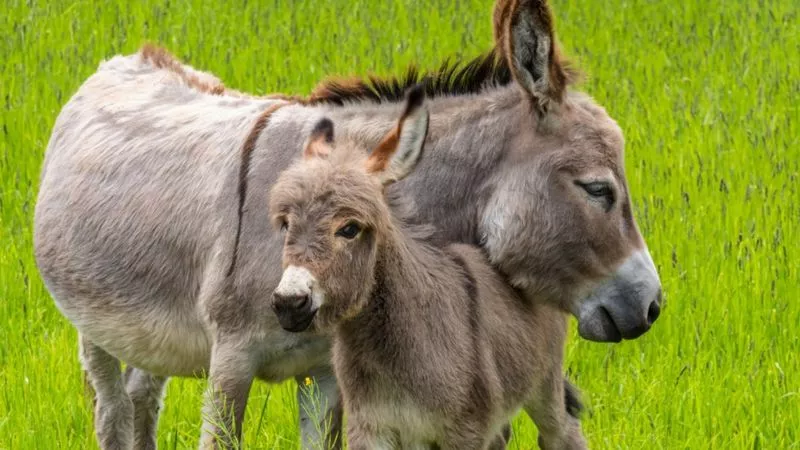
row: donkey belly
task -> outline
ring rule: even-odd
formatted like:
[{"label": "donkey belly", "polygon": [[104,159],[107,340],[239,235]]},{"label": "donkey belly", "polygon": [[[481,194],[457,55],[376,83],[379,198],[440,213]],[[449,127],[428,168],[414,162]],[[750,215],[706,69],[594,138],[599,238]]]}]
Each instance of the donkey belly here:
[{"label": "donkey belly", "polygon": [[201,309],[201,291],[228,267],[214,267],[230,259],[236,227],[236,178],[239,166],[239,150],[260,111],[269,105],[263,101],[234,100],[195,93],[180,85],[164,85],[165,74],[138,64],[132,57],[115,59],[101,67],[65,106],[56,121],[45,158],[34,220],[34,242],[37,265],[47,287],[64,315],[86,336],[113,355],[133,365],[165,375],[187,375],[207,367],[210,347]]},{"label": "donkey belly", "polygon": [[[42,182],[35,220],[36,257],[40,272],[59,308],[81,333],[113,355],[135,366],[165,375],[191,374],[208,366],[209,345],[200,310],[200,292],[213,259],[212,254],[216,246],[214,228],[218,222],[213,213],[214,195],[190,180],[172,181],[146,169],[127,168],[107,161],[96,171],[51,159]],[[159,166],[169,172],[192,171],[205,172],[197,167],[180,168],[166,160]]]},{"label": "donkey belly", "polygon": [[[36,214],[35,231],[37,264],[47,287],[63,314],[90,340],[121,360],[146,370],[165,375],[187,375],[207,367],[210,347],[200,311],[200,291],[212,260],[211,254],[215,244],[211,228],[218,222],[213,218],[210,195],[199,188],[192,193],[142,168],[144,179],[137,176],[137,171],[107,161],[97,172],[52,159],[43,178]],[[161,168],[179,170],[166,161]]]},{"label": "donkey belly", "polygon": [[151,299],[148,308],[127,308],[123,305],[115,305],[111,307],[106,303],[86,301],[86,297],[61,300],[57,298],[56,302],[63,313],[83,335],[112,355],[128,364],[157,375],[170,376],[199,376],[208,370],[211,346],[210,339],[201,320],[197,317],[192,317],[191,311],[165,308],[164,305],[169,302],[164,299]]}]

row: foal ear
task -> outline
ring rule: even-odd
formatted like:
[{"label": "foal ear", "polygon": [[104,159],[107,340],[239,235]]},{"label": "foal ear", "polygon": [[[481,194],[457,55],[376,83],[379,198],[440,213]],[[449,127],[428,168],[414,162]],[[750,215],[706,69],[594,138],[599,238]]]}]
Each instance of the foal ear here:
[{"label": "foal ear", "polygon": [[329,155],[334,138],[334,133],[333,122],[327,118],[322,118],[317,123],[312,130],[310,135],[304,145],[303,157],[306,159],[317,157],[326,157]]},{"label": "foal ear", "polygon": [[555,38],[553,16],[546,0],[498,0],[494,12],[494,34],[496,45],[502,56],[507,62],[515,80],[531,97],[540,113],[545,114],[552,103],[559,104],[563,99],[567,85],[575,75],[562,59]]},{"label": "foal ear", "polygon": [[400,180],[407,176],[416,165],[421,155],[428,129],[429,113],[424,105],[425,95],[425,89],[424,84],[420,83],[409,89],[406,95],[406,104],[405,109],[394,129],[388,133],[370,155],[365,164],[367,172],[377,177],[384,186]]}]

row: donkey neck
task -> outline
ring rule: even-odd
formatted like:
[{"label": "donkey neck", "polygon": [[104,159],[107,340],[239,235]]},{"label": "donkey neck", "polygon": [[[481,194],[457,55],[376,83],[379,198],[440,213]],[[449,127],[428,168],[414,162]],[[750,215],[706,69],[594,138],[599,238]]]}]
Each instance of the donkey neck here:
[{"label": "donkey neck", "polygon": [[[479,243],[478,229],[479,215],[487,199],[489,185],[497,167],[504,159],[524,106],[518,89],[511,87],[491,88],[482,94],[433,98],[428,103],[431,117],[424,155],[413,173],[406,179],[389,188],[413,199],[416,205],[416,216],[421,222],[437,224],[441,237],[449,241]],[[387,131],[394,125],[402,107],[400,103],[378,104],[365,102],[339,107],[327,107],[325,114],[332,118],[341,132],[368,148],[374,148]]]}]

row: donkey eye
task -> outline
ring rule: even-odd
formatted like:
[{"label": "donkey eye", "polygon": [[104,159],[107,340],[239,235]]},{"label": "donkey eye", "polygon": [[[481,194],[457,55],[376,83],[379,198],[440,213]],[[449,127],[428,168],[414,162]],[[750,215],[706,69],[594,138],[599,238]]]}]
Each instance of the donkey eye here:
[{"label": "donkey eye", "polygon": [[361,227],[355,223],[351,222],[337,230],[336,235],[348,239],[354,239],[361,231]]},{"label": "donkey eye", "polygon": [[280,221],[280,230],[281,232],[285,232],[287,231],[289,226],[287,221],[285,219]]},{"label": "donkey eye", "polygon": [[591,197],[605,203],[605,208],[608,212],[615,203],[614,192],[610,184],[604,181],[584,183],[576,181],[575,184],[579,186]]},{"label": "donkey eye", "polygon": [[579,186],[585,190],[588,194],[594,197],[598,197],[613,198],[613,191],[611,187],[608,183],[604,182],[594,182],[586,183],[576,182]]}]

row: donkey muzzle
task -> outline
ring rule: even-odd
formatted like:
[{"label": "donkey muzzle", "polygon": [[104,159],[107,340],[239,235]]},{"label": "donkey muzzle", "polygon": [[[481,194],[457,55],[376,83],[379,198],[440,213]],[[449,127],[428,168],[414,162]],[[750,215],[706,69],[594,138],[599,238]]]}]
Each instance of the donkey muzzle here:
[{"label": "donkey muzzle", "polygon": [[273,293],[273,299],[272,306],[281,327],[290,332],[301,332],[306,330],[310,325],[323,301],[324,296],[320,290],[316,279],[307,268],[290,265],[284,271],[278,286]]},{"label": "donkey muzzle", "polygon": [[316,309],[312,308],[312,301],[309,295],[293,295],[285,296],[279,295],[277,292],[273,294],[273,309],[282,328],[291,332],[301,332],[306,330],[310,325],[316,314]]},{"label": "donkey muzzle", "polygon": [[613,276],[602,284],[580,304],[576,315],[579,322],[578,331],[582,338],[600,342],[618,342],[624,339],[635,339],[648,331],[660,314],[662,297],[661,285],[655,267],[646,248],[630,256],[617,270]]}]

